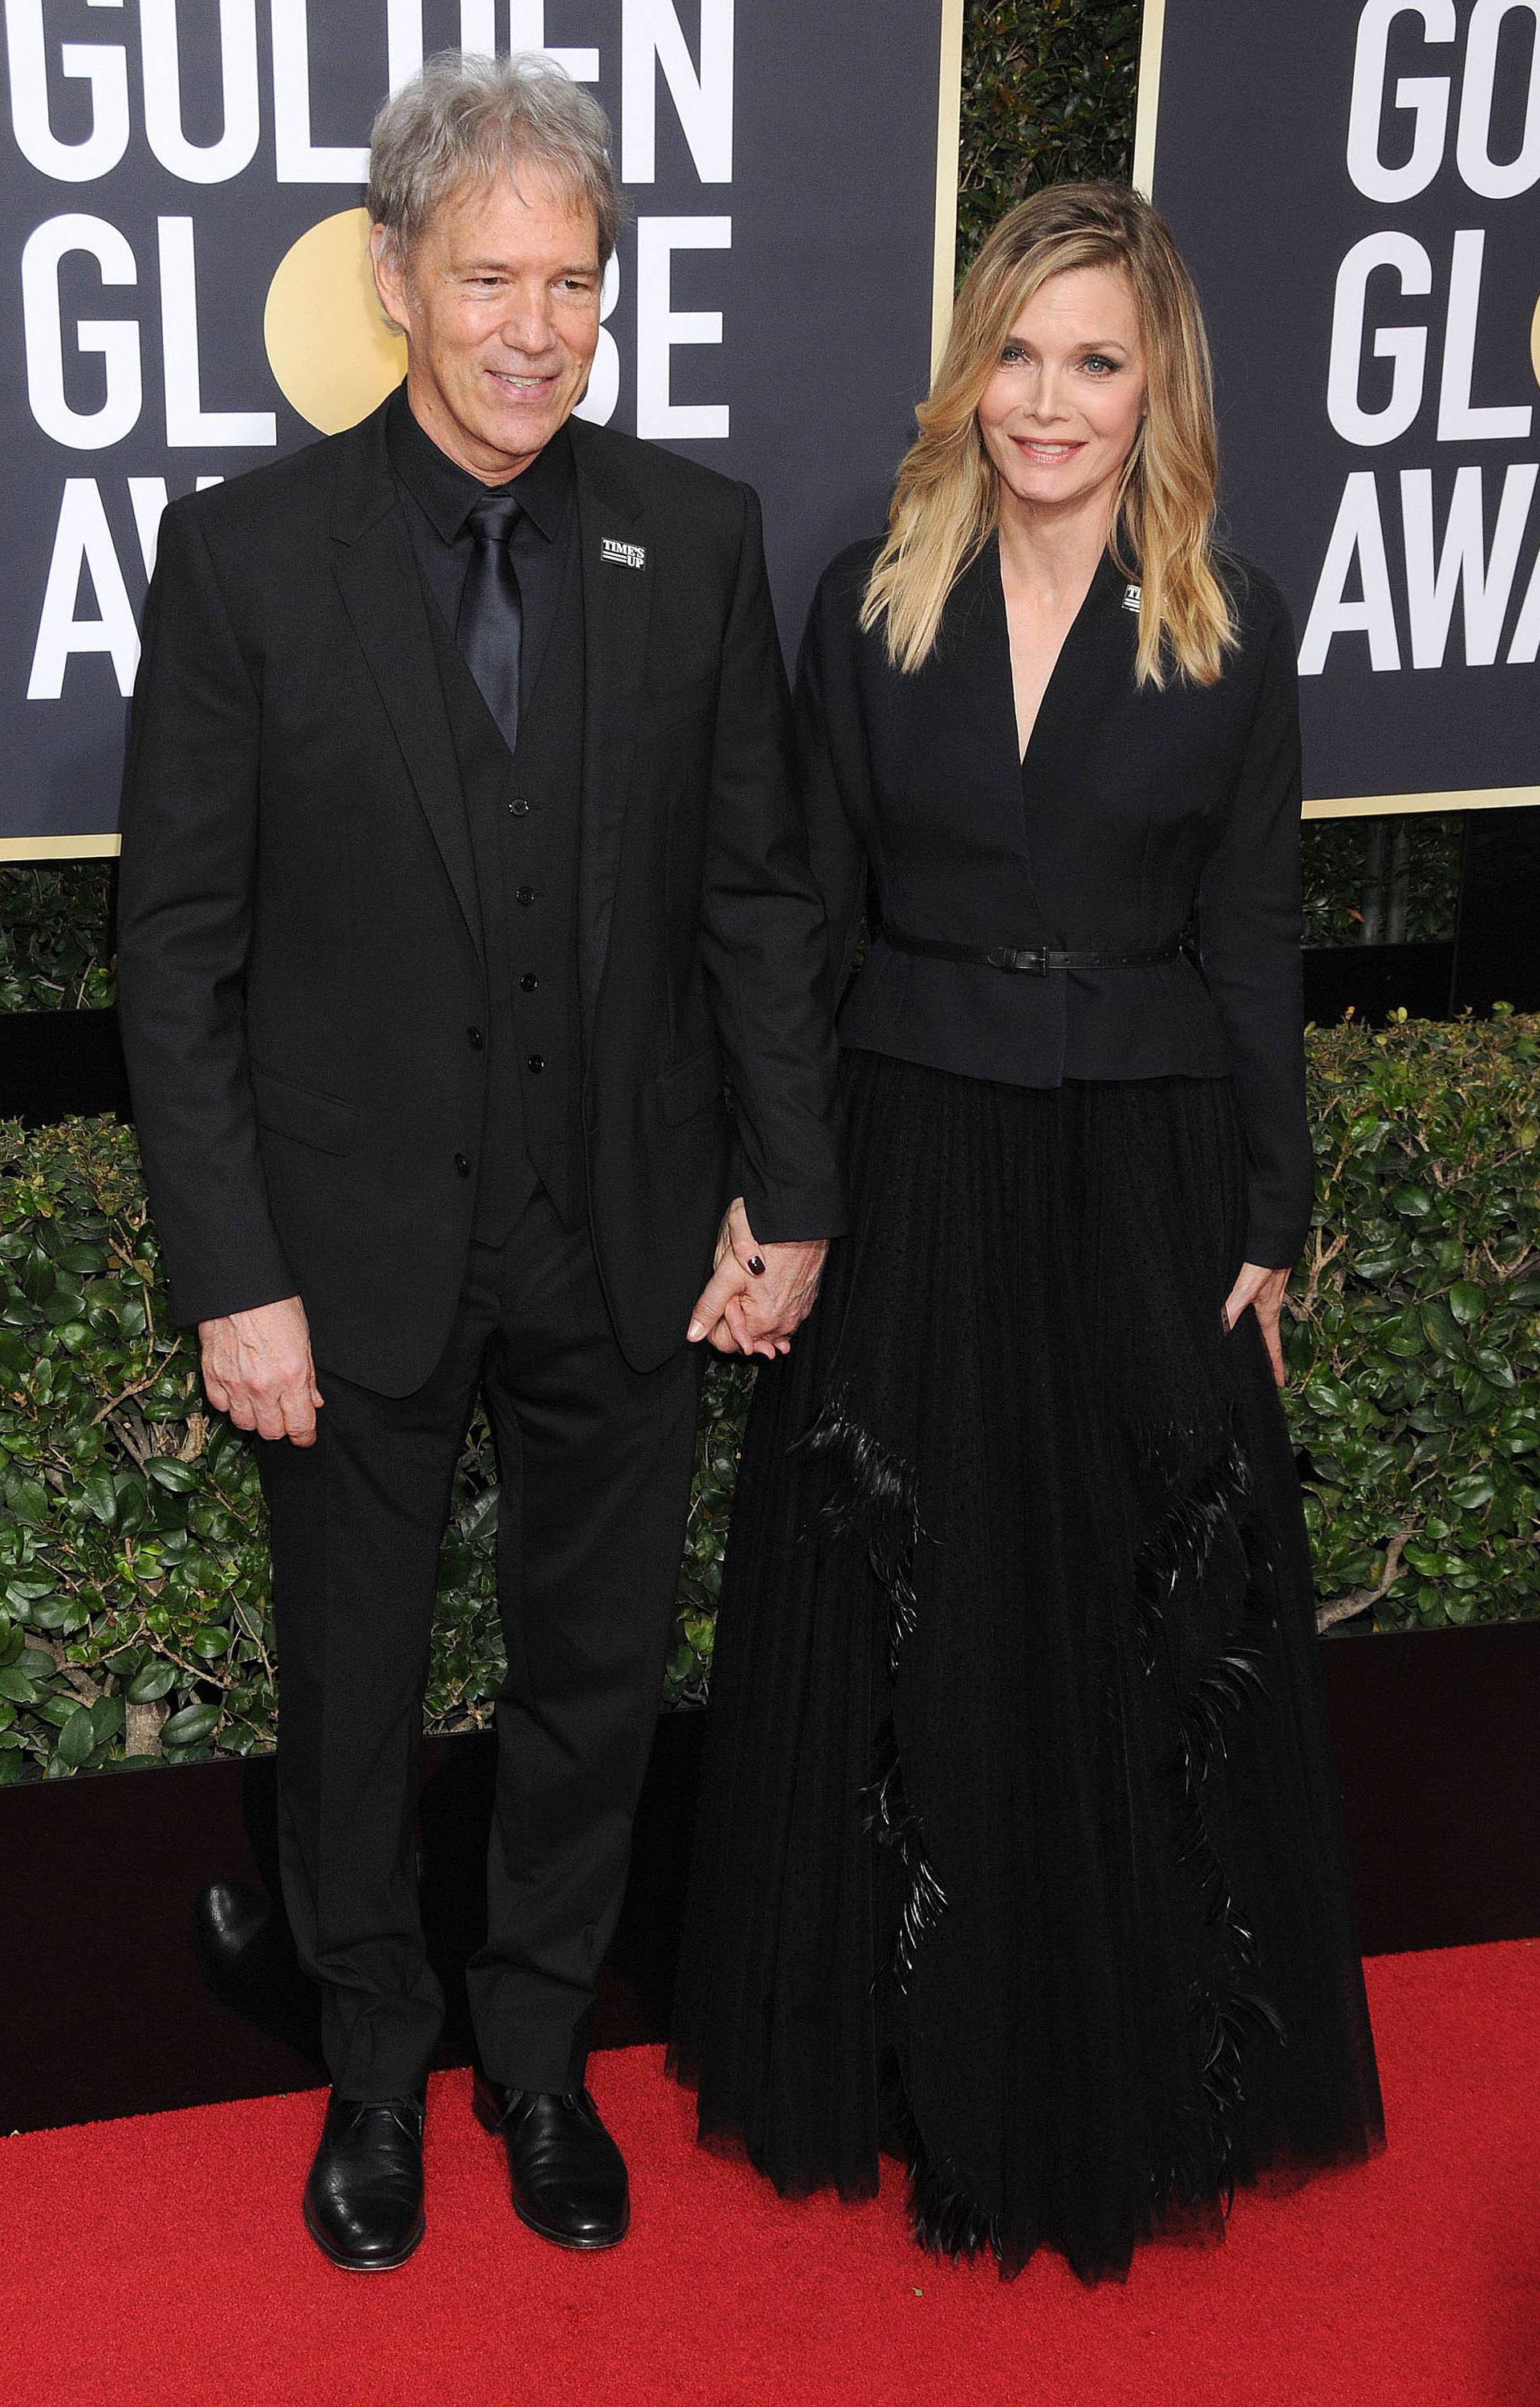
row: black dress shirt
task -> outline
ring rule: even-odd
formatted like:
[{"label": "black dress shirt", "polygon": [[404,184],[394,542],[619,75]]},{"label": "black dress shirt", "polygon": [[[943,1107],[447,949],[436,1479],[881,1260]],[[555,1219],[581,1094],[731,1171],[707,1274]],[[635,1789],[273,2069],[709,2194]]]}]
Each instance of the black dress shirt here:
[{"label": "black dress shirt", "polygon": [[456,627],[465,577],[474,548],[467,519],[472,505],[488,491],[515,493],[523,508],[510,539],[510,553],[521,591],[522,628],[519,683],[522,705],[528,705],[555,619],[570,540],[575,483],[569,432],[564,424],[519,477],[489,488],[447,456],[417,421],[403,384],[391,398],[387,411],[387,438],[391,467],[401,495],[415,554],[430,592],[452,633]]},{"label": "black dress shirt", "polygon": [[888,665],[882,631],[860,632],[859,605],[877,547],[869,541],[842,553],[823,577],[798,669],[798,709],[813,865],[827,901],[837,991],[845,986],[869,880],[876,919],[913,936],[973,945],[1103,951],[1155,948],[1196,923],[1195,960],[1037,976],[908,955],[876,940],[841,1010],[841,1041],[972,1076],[1047,1088],[1067,1080],[1233,1075],[1249,1151],[1246,1259],[1272,1267],[1294,1261],[1308,1232],[1314,1164],[1304,1096],[1299,837],[1301,782],[1294,648],[1285,604],[1269,579],[1238,561],[1222,563],[1241,637],[1215,685],[1136,686],[1137,592],[1105,554],[1046,689],[1024,762],[1018,758],[1010,648],[997,545],[992,540],[953,591],[932,656],[911,676]]}]

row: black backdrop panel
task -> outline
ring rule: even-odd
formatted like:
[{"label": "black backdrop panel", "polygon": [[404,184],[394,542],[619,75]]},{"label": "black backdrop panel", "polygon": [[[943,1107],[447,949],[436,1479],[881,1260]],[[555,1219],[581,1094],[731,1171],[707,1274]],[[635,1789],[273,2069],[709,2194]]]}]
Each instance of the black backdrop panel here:
[{"label": "black backdrop panel", "polygon": [[[1540,646],[1540,24],[1530,0],[1151,0],[1138,152],[1154,189],[1200,287],[1217,358],[1226,524],[1236,545],[1277,577],[1290,597],[1301,643],[1308,799],[1540,791],[1536,655]],[[1147,69],[1158,37],[1158,95]]]},{"label": "black backdrop panel", "polygon": [[[103,0],[7,0],[0,136],[0,439],[4,446],[7,536],[0,610],[0,847],[111,834],[137,611],[163,498],[250,468],[316,435],[280,383],[267,330],[272,279],[300,236],[360,204],[362,150],[376,101],[426,48],[546,47],[600,94],[615,124],[629,207],[588,410],[756,483],[765,500],[772,577],[787,645],[795,643],[817,568],[843,543],[876,525],[929,369],[943,24],[955,28],[961,0],[775,0],[774,7],[688,0],[176,0],[128,9]],[[307,338],[323,350],[348,315],[321,309]]]}]

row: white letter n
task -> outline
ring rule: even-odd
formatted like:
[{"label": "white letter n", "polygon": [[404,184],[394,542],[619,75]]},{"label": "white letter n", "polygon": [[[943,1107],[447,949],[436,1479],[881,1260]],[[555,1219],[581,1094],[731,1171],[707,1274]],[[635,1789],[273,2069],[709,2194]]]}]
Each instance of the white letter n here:
[{"label": "white letter n", "polygon": [[627,0],[622,14],[622,74],[623,180],[629,184],[652,183],[656,178],[657,65],[661,66],[701,183],[731,181],[734,74],[734,0],[700,0],[699,72],[696,73],[671,0]]}]

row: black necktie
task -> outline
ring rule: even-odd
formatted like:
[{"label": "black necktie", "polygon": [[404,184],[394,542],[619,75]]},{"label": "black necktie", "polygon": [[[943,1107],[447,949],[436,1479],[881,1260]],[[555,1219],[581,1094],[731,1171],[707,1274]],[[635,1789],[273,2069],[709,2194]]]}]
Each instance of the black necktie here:
[{"label": "black necktie", "polygon": [[522,508],[517,497],[510,492],[484,494],[471,506],[467,521],[476,547],[465,578],[457,622],[457,643],[511,750],[516,746],[518,732],[522,619],[520,590],[509,552],[509,539]]}]

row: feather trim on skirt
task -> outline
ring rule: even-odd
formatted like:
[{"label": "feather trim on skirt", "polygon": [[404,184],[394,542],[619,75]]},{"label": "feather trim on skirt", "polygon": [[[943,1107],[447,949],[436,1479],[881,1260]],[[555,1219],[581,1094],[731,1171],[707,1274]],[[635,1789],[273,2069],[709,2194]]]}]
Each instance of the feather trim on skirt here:
[{"label": "feather trim on skirt", "polygon": [[718,1625],[705,1779],[671,2061],[699,2090],[701,2137],[741,2144],[784,2193],[871,2194],[883,2150],[907,2163],[916,2238],[949,2256],[990,2248],[1010,2274],[1047,2243],[1088,2280],[1125,2272],[1136,2243],[1161,2231],[1219,2232],[1236,2186],[1364,2158],[1383,2136],[1379,2100],[1320,1689],[1309,1561],[1290,1443],[1253,1317],[1226,1334],[1219,1309],[1240,1260],[1243,1146],[1228,1081],[1179,1079],[1015,1089],[852,1051],[842,1066],[855,1204],[853,1234],[832,1246],[820,1303],[785,1360],[760,1372],[743,1456]]}]

